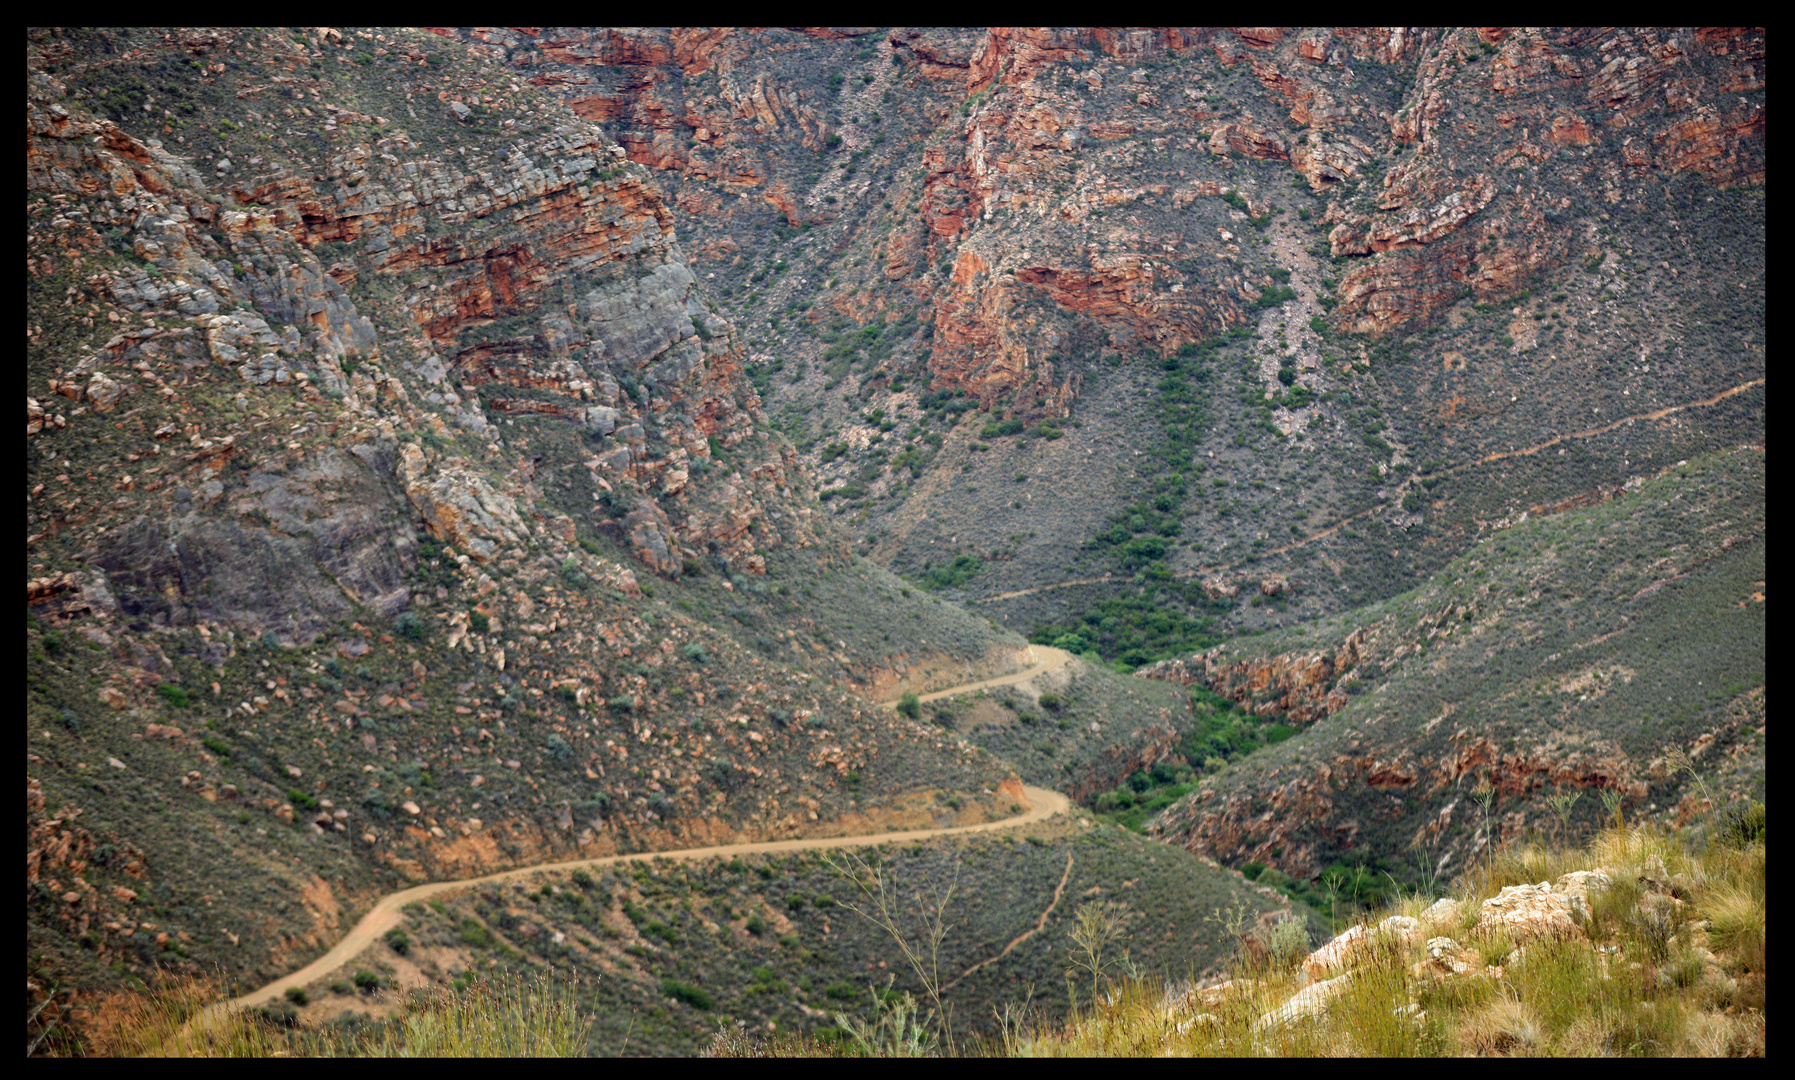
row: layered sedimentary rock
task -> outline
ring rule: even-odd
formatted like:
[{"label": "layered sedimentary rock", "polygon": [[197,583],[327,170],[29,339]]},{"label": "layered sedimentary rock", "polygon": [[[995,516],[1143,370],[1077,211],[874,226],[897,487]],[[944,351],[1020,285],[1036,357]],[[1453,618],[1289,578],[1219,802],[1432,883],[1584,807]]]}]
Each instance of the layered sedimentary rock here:
[{"label": "layered sedimentary rock", "polygon": [[1357,631],[1347,636],[1338,647],[1320,652],[1232,659],[1222,650],[1154,663],[1137,671],[1139,676],[1199,687],[1227,697],[1259,716],[1277,716],[1298,724],[1311,723],[1343,708],[1350,699],[1337,685],[1339,679],[1363,661],[1364,632]]},{"label": "layered sedimentary rock", "polygon": [[[272,164],[207,177],[161,143],[52,103],[61,89],[41,75],[43,93],[27,107],[27,183],[33,194],[84,200],[78,234],[123,233],[142,263],[119,266],[89,281],[121,307],[161,323],[120,333],[67,369],[57,391],[104,413],[147,391],[178,399],[184,382],[148,370],[161,363],[224,365],[238,372],[249,394],[258,386],[340,398],[353,423],[325,447],[271,468],[261,441],[187,433],[186,468],[153,482],[174,495],[167,505],[99,541],[94,558],[122,578],[119,601],[131,615],[239,621],[291,641],[365,603],[387,616],[404,607],[412,521],[484,562],[544,538],[516,506],[529,477],[482,475],[408,439],[466,429],[499,449],[505,416],[555,417],[592,438],[591,477],[611,498],[636,502],[652,524],[616,531],[638,558],[657,573],[677,573],[682,553],[710,550],[753,572],[759,548],[789,539],[763,523],[765,495],[802,484],[788,456],[756,453],[744,469],[711,468],[713,456],[750,438],[760,402],[741,376],[741,351],[730,324],[710,310],[674,239],[670,214],[651,184],[598,132],[575,122],[535,134],[500,156],[427,154],[405,134],[335,149],[312,165]],[[392,296],[377,318],[411,324],[379,330],[349,294],[359,280]],[[249,487],[219,502],[224,469],[252,469]],[[248,583],[275,564],[294,567],[276,594]],[[608,526],[611,517],[592,507],[590,527]],[[366,254],[362,262],[341,257],[346,244]]]},{"label": "layered sedimentary rock", "polygon": [[[740,196],[772,203],[792,224],[831,218],[832,170],[805,191],[806,162],[841,132],[857,152],[883,153],[860,139],[871,128],[833,81],[826,92],[789,60],[804,58],[883,88],[891,76],[911,93],[907,119],[930,134],[898,169],[921,183],[910,220],[921,225],[887,232],[885,274],[906,281],[946,256],[951,277],[914,283],[936,326],[932,366],[938,385],[967,386],[988,403],[1027,386],[1023,410],[1054,414],[1078,389],[1039,361],[1063,349],[1063,331],[1024,312],[1037,295],[1129,342],[1163,351],[1244,321],[1252,294],[1204,286],[1145,257],[1162,244],[1149,218],[1101,224],[1091,216],[1192,188],[1154,172],[1127,143],[1203,145],[1211,155],[1286,162],[1316,192],[1343,191],[1332,210],[1334,254],[1368,257],[1340,280],[1340,326],[1377,335],[1428,317],[1460,296],[1499,297],[1584,250],[1564,212],[1586,194],[1614,201],[1687,170],[1723,185],[1763,180],[1763,104],[1724,95],[1763,87],[1764,43],[1761,31],[1319,28],[1298,34],[1252,28],[1060,29],[778,31],[731,29],[465,28],[438,31],[479,42],[583,113],[616,124],[631,159],[677,176],[686,227],[709,241],[732,235]],[[1248,74],[1257,92],[1216,91],[1236,71]],[[1104,255],[1120,235],[1134,255]]]}]

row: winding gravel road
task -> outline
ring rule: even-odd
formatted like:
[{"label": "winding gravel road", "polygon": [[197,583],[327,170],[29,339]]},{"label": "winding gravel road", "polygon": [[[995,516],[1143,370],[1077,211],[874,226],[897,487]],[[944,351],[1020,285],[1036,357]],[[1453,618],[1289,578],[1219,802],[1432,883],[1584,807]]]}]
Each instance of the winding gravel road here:
[{"label": "winding gravel road", "polygon": [[[1029,807],[1022,815],[978,824],[945,828],[898,831],[859,836],[768,841],[686,849],[654,851],[563,861],[518,868],[473,878],[428,883],[387,894],[329,951],[305,967],[224,1004],[226,1008],[244,1008],[280,1000],[290,987],[303,987],[324,977],[348,963],[402,920],[405,905],[454,891],[513,880],[544,871],[561,872],[655,859],[693,860],[761,853],[777,853],[870,846],[887,843],[905,843],[942,836],[995,830],[1041,821],[1070,810],[1070,800],[1055,791],[1023,786]],[[1030,667],[1021,672],[921,695],[920,700],[927,701],[988,687],[1012,685],[1064,667],[1073,657],[1062,650],[1036,645],[1029,648]],[[896,700],[880,704],[895,708]]]}]

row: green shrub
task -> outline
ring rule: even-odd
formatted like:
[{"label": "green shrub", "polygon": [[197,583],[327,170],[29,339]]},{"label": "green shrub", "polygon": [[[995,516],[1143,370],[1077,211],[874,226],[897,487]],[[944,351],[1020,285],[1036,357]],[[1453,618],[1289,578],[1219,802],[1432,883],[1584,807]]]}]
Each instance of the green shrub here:
[{"label": "green shrub", "polygon": [[384,936],[384,940],[393,951],[401,956],[408,955],[411,944],[410,938],[402,928],[395,927]]},{"label": "green shrub", "polygon": [[918,719],[920,715],[920,698],[913,692],[906,692],[900,698],[896,707],[898,712],[913,720]]},{"label": "green shrub", "polygon": [[688,644],[684,647],[683,652],[687,659],[699,664],[704,664],[708,662],[707,654],[702,644],[694,642]]},{"label": "green shrub", "polygon": [[767,927],[763,918],[760,915],[756,914],[749,917],[744,927],[751,933],[757,936],[763,935]]},{"label": "green shrub", "polygon": [[309,811],[317,809],[319,805],[317,799],[312,795],[302,790],[296,789],[290,789],[287,793],[288,800],[295,806],[301,809]]},{"label": "green shrub", "polygon": [[285,996],[287,1000],[298,1006],[303,1006],[309,1003],[309,996],[304,988],[299,986],[291,986],[286,989]]},{"label": "green shrub", "polygon": [[424,623],[415,612],[407,611],[398,616],[394,624],[395,629],[399,635],[409,641],[421,641],[424,635]]},{"label": "green shrub", "polygon": [[156,687],[156,693],[169,707],[184,708],[189,704],[189,694],[183,687],[170,683],[162,683]]},{"label": "green shrub", "polygon": [[382,977],[377,973],[365,970],[357,970],[352,978],[356,987],[365,992],[370,992],[379,988],[383,982]]},{"label": "green shrub", "polygon": [[1273,285],[1264,287],[1260,296],[1254,303],[1255,308],[1268,308],[1277,306],[1296,298],[1295,290],[1288,286],[1277,286]]},{"label": "green shrub", "polygon": [[949,564],[939,567],[927,568],[917,583],[926,590],[935,591],[958,587],[983,571],[985,565],[979,557],[972,555],[959,555]]},{"label": "green shrub", "polygon": [[714,1007],[714,1001],[704,989],[670,979],[663,979],[661,986],[664,995],[702,1011],[708,1011]]},{"label": "green shrub", "polygon": [[470,613],[469,626],[475,633],[486,633],[490,631],[490,618],[484,613],[475,611]]},{"label": "green shrub", "polygon": [[[464,917],[458,927],[459,938],[463,943],[476,948],[492,948],[497,941],[488,928],[471,917]],[[356,982],[361,986],[359,973]]]},{"label": "green shrub", "polygon": [[231,748],[221,740],[211,735],[204,735],[201,740],[206,749],[221,757],[230,757],[232,752]]},{"label": "green shrub", "polygon": [[1725,846],[1742,849],[1752,844],[1765,842],[1765,803],[1754,801],[1748,804],[1733,806],[1727,810],[1716,832],[1716,841]]}]

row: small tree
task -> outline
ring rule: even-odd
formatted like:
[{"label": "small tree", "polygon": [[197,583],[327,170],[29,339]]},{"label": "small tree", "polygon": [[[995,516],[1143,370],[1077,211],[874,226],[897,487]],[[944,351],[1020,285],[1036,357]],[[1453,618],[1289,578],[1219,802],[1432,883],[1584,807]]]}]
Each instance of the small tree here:
[{"label": "small tree", "polygon": [[906,692],[900,698],[896,707],[898,711],[907,717],[914,720],[920,717],[920,700],[918,695],[913,692]]},{"label": "small tree", "polygon": [[1560,828],[1560,843],[1568,841],[1568,825],[1575,804],[1580,800],[1582,793],[1576,792],[1571,794],[1557,794],[1547,798],[1548,806],[1559,820]]},{"label": "small tree", "polygon": [[[843,901],[843,905],[884,930],[894,940],[933,1004],[932,1018],[944,1036],[949,1056],[956,1054],[952,1030],[942,997],[944,982],[940,968],[942,943],[948,930],[946,914],[958,885],[958,863],[952,880],[932,902],[919,895],[912,898],[914,905],[904,905],[896,887],[881,870],[851,851],[838,856],[824,856],[823,863],[838,876],[852,882],[862,893],[864,904]],[[913,1007],[886,1018],[895,1022],[898,1030],[921,1027],[913,1022]],[[916,911],[916,933],[908,932],[902,922],[905,910]]]},{"label": "small tree", "polygon": [[1070,937],[1084,955],[1074,957],[1074,968],[1067,970],[1069,980],[1074,971],[1080,970],[1089,973],[1094,988],[1107,966],[1105,955],[1111,945],[1125,934],[1129,908],[1123,903],[1107,900],[1097,900],[1082,904],[1074,914],[1074,926]]}]

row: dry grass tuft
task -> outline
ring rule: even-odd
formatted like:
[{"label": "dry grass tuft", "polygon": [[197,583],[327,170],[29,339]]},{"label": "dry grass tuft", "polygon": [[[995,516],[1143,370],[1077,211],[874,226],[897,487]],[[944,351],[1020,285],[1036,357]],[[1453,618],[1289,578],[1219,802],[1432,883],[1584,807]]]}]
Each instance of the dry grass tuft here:
[{"label": "dry grass tuft", "polygon": [[1490,1002],[1480,1010],[1463,1020],[1457,1029],[1457,1041],[1464,1052],[1478,1054],[1526,1054],[1537,1050],[1544,1039],[1540,1022],[1529,1006],[1511,998],[1503,997]]},{"label": "dry grass tuft", "polygon": [[252,1014],[239,1011],[220,1011],[212,1008],[224,998],[215,979],[190,977],[167,980],[147,992],[116,991],[97,1002],[87,1053],[94,1057],[187,1057],[208,1058],[273,1057],[285,1051],[285,1035]]}]

